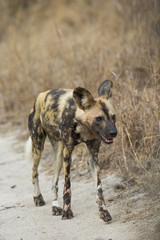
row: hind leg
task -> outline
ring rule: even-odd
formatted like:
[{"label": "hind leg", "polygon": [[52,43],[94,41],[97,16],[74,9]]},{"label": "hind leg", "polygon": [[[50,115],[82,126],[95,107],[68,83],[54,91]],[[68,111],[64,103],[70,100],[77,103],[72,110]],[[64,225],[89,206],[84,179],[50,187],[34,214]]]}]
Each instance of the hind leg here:
[{"label": "hind leg", "polygon": [[34,202],[36,206],[41,206],[45,205],[45,203],[43,199],[43,197],[41,193],[39,185],[38,172],[38,167],[40,162],[41,154],[41,150],[39,150],[34,147],[33,148],[32,152],[33,160],[32,175],[33,191],[33,196]]},{"label": "hind leg", "polygon": [[33,192],[33,196],[35,205],[38,206],[43,206],[45,203],[42,196],[39,186],[38,172],[38,168],[40,161],[41,155],[44,147],[45,137],[46,139],[46,134],[44,130],[41,125],[40,114],[40,106],[38,100],[36,100],[32,109],[29,115],[28,122],[28,126],[30,134],[30,136],[32,140],[32,157],[33,161],[32,174]]},{"label": "hind leg", "polygon": [[58,216],[62,214],[62,208],[60,206],[58,199],[58,180],[60,172],[62,168],[63,162],[63,149],[64,147],[63,142],[59,141],[56,141],[50,140],[52,145],[53,145],[55,152],[54,166],[53,164],[54,170],[52,184],[52,189],[53,198],[52,209],[52,214]]},{"label": "hind leg", "polygon": [[44,132],[40,134],[42,135],[36,135],[36,138],[32,136],[32,153],[33,161],[32,174],[33,192],[33,196],[34,202],[36,206],[41,206],[45,205],[45,203],[42,195],[40,189],[39,185],[38,172],[38,168],[40,161],[41,155],[44,147],[44,143],[46,135]]}]

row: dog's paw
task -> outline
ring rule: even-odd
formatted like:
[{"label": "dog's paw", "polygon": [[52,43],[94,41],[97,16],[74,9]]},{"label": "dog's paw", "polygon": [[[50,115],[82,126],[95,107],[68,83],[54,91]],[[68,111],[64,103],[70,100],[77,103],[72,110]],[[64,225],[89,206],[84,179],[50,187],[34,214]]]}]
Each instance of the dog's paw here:
[{"label": "dog's paw", "polygon": [[63,215],[62,214],[62,208],[54,206],[52,206],[52,215],[57,216]]},{"label": "dog's paw", "polygon": [[35,205],[36,206],[44,206],[45,204],[45,202],[41,193],[39,196],[35,197],[33,197]]},{"label": "dog's paw", "polygon": [[105,222],[109,222],[113,219],[112,218],[110,214],[107,210],[102,210],[104,209],[100,210],[99,211],[100,219],[101,219]]},{"label": "dog's paw", "polygon": [[68,211],[63,210],[62,213],[62,220],[71,219],[74,217],[73,213],[71,209],[66,210]]}]

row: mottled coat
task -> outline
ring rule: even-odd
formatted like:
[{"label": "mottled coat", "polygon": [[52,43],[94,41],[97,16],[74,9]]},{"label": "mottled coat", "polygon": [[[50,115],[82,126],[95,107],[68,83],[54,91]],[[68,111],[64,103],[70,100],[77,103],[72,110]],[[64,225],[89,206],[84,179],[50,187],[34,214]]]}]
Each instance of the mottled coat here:
[{"label": "mottled coat", "polygon": [[[98,162],[98,154],[101,141],[107,144],[112,143],[117,134],[115,123],[115,114],[111,102],[110,102],[112,82],[106,79],[99,87],[98,92],[99,97],[95,99],[87,89],[79,87],[73,90],[59,89],[52,90],[45,92],[39,94],[30,113],[28,125],[31,139],[33,164],[32,173],[32,180],[34,187],[34,193],[33,191],[34,201],[36,206],[41,206],[45,204],[39,187],[38,174],[38,167],[43,149],[46,136],[48,137],[55,151],[54,168],[54,172],[52,184],[53,201],[52,210],[53,215],[62,215],[62,219],[69,219],[73,217],[73,213],[71,209],[71,188],[70,177],[71,155],[73,150],[76,145],[83,142],[87,145],[90,155],[88,162],[90,166],[91,172],[94,179],[97,190],[97,201],[99,209],[100,218],[106,221],[110,221],[111,217],[108,211],[107,211],[103,196],[102,187],[100,176],[100,170]],[[64,181],[63,204],[62,210],[58,201],[58,178],[63,164],[65,177]]]}]

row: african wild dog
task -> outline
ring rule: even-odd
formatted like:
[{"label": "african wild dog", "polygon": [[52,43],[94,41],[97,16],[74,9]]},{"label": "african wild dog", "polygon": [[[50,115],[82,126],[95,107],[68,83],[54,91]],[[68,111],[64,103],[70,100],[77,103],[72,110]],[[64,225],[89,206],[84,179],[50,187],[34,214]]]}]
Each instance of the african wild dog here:
[{"label": "african wild dog", "polygon": [[[45,92],[39,94],[29,115],[29,123],[28,123],[31,139],[30,143],[32,150],[33,165],[32,172],[32,180],[34,187],[33,198],[34,196],[34,202],[36,206],[41,206],[45,204],[39,187],[38,174],[38,167],[46,136],[48,137],[55,151],[54,170],[54,174],[52,184],[52,190],[53,198],[52,211],[53,215],[62,215],[62,219],[69,219],[73,217],[73,213],[71,209],[71,190],[70,175],[71,155],[74,148],[77,144],[84,142],[87,146],[91,157],[88,160],[92,175],[94,179],[97,190],[97,200],[100,218],[106,222],[111,221],[112,218],[106,208],[103,196],[100,175],[100,170],[98,162],[98,154],[101,141],[107,144],[112,143],[117,134],[115,123],[116,118],[112,106],[110,99],[111,95],[112,82],[106,79],[99,87],[98,92],[99,98],[94,99],[89,91],[84,88],[78,87],[73,90],[57,89]],[[60,207],[58,200],[58,178],[63,164],[65,177],[64,181],[63,204],[63,211]]]}]

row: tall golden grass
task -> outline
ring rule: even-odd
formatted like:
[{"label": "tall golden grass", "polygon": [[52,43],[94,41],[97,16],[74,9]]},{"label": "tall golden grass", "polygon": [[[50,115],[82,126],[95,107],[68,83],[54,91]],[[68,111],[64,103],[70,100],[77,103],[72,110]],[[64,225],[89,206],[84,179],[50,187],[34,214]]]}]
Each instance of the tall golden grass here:
[{"label": "tall golden grass", "polygon": [[[119,134],[112,149],[102,146],[101,155],[101,163],[104,167],[110,163],[128,177],[136,176],[138,179],[141,175],[160,183],[160,128],[159,124],[160,118],[159,108],[160,104],[160,13],[160,2],[148,0],[134,1],[121,0],[95,1],[86,0],[36,1],[15,1],[11,5],[9,1],[0,1],[1,13],[0,33],[1,37],[0,48],[0,97],[1,101],[0,108],[5,113],[14,115],[27,123],[26,118],[35,98],[39,92],[58,87],[67,88],[73,88],[77,86],[83,86],[87,88],[96,96],[98,84],[107,78],[112,80],[114,84],[113,97],[118,119],[117,123]],[[108,153],[108,156],[104,155],[104,151]]]}]

